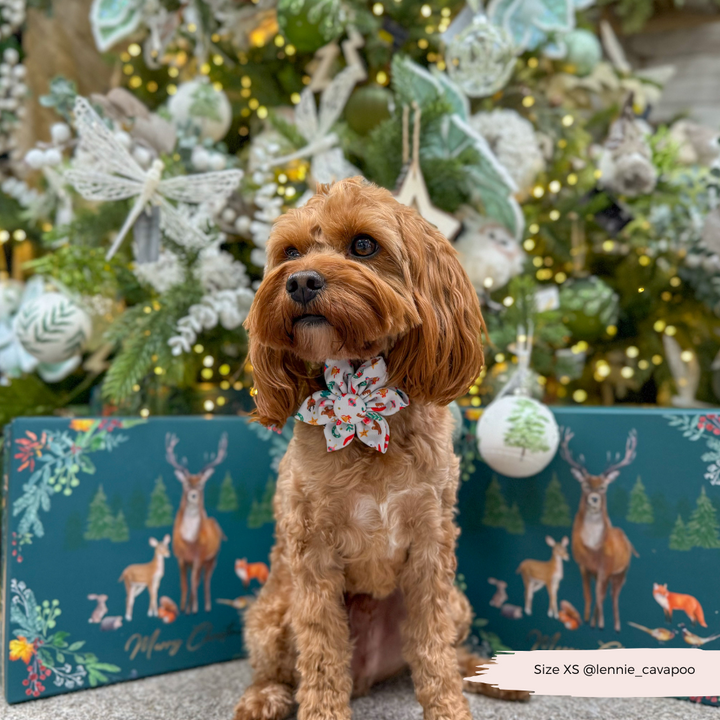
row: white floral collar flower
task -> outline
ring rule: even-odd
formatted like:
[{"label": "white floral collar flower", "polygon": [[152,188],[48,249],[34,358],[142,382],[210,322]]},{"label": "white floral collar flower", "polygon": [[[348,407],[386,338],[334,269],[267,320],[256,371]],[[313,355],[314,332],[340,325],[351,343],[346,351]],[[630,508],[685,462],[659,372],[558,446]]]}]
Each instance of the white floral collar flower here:
[{"label": "white floral collar flower", "polygon": [[389,440],[389,426],[384,416],[390,416],[410,404],[407,396],[401,389],[383,386],[388,378],[386,364],[383,358],[377,357],[365,362],[355,371],[348,360],[327,360],[324,367],[324,375],[328,389],[315,392],[303,402],[294,418],[311,425],[323,425],[328,452],[339,450],[349,445],[356,436],[360,441],[382,453],[386,452]]}]

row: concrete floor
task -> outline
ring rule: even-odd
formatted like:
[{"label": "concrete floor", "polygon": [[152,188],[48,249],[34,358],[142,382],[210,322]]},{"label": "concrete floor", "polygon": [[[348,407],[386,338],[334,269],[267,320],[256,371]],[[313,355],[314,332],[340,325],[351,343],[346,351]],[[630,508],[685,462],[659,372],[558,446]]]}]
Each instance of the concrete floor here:
[{"label": "concrete floor", "polygon": [[[234,661],[175,673],[9,706],[0,699],[0,719],[5,720],[231,720],[233,707],[251,676],[247,661]],[[703,720],[707,719],[720,720],[720,709],[671,699],[633,699],[546,697],[534,697],[527,703],[508,703],[470,694],[469,699],[475,720]],[[353,701],[353,716],[359,720],[422,720],[422,711],[414,697],[410,678],[404,677],[378,686],[369,696]]]}]

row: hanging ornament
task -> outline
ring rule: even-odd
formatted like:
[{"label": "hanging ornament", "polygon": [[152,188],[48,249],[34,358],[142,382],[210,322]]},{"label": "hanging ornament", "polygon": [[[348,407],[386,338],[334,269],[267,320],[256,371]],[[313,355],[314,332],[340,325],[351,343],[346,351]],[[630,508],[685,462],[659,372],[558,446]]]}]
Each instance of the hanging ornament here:
[{"label": "hanging ornament", "polygon": [[563,322],[568,328],[575,339],[591,342],[597,340],[606,330],[610,326],[615,326],[617,322],[619,298],[612,288],[596,276],[591,276],[586,278],[576,279],[564,284],[560,292],[560,306]]},{"label": "hanging ornament", "polygon": [[200,247],[207,245],[210,239],[200,228],[189,222],[187,216],[168,200],[195,205],[214,202],[222,203],[235,189],[243,176],[241,169],[163,178],[164,163],[156,158],[148,170],[141,167],[103,122],[84,97],[77,96],[74,107],[75,120],[80,138],[79,149],[84,161],[75,165],[64,175],[85,199],[96,201],[112,201],[135,198],[135,202],[107,254],[107,260],[113,256],[129,231],[146,208],[157,207],[161,208],[160,224],[163,231],[181,245]]},{"label": "hanging ornament", "polygon": [[342,4],[337,0],[279,0],[277,7],[277,19],[280,30],[287,43],[292,44],[300,53],[314,53],[323,46],[339,37],[343,33],[345,19]]},{"label": "hanging ornament", "polygon": [[483,97],[491,95],[502,89],[508,82],[515,66],[516,54],[515,47],[511,37],[504,29],[489,22],[484,13],[477,11],[471,23],[450,40],[445,55],[445,60],[451,79],[470,97]]},{"label": "hanging ornament", "polygon": [[623,106],[620,117],[611,125],[608,137],[603,147],[598,166],[601,173],[600,183],[602,187],[620,195],[631,197],[650,194],[655,188],[658,177],[658,172],[652,161],[652,151],[646,139],[643,129],[637,121],[633,108],[633,93],[630,93]]},{"label": "hanging ornament", "polygon": [[387,88],[375,83],[361,87],[356,88],[345,107],[345,119],[352,130],[362,136],[369,134],[375,127],[385,120],[391,117],[393,101],[392,92]]},{"label": "hanging ornament", "polygon": [[555,456],[560,440],[558,425],[551,411],[543,404],[529,396],[526,383],[529,376],[529,364],[532,346],[532,327],[526,336],[523,328],[519,328],[517,344],[518,369],[493,402],[484,410],[477,425],[478,448],[482,459],[495,471],[509,477],[520,478],[533,476],[545,469]]},{"label": "hanging ornament", "polygon": [[685,408],[707,408],[712,406],[696,398],[701,378],[701,369],[696,353],[692,350],[683,352],[681,347],[675,338],[663,333],[662,338],[665,354],[665,358],[673,376],[677,393],[671,397],[671,402],[674,407]]},{"label": "hanging ornament", "polygon": [[470,206],[461,206],[456,215],[463,223],[463,229],[454,245],[459,254],[460,260],[478,294],[504,287],[511,278],[521,273],[526,255],[518,241],[504,225],[481,215]]},{"label": "hanging ornament", "polygon": [[442,211],[432,204],[422,173],[419,157],[420,141],[420,109],[414,102],[414,125],[412,159],[410,159],[409,138],[409,109],[406,105],[403,110],[403,165],[406,169],[401,175],[398,189],[395,194],[396,199],[401,203],[407,206],[414,207],[425,220],[436,226],[443,235],[450,240],[454,238],[461,226],[460,221],[452,215]]},{"label": "hanging ornament", "polygon": [[515,45],[523,51],[536,49],[547,41],[551,34],[565,34],[575,28],[575,3],[571,0],[491,0],[487,10],[490,21],[503,28],[510,34]]},{"label": "hanging ornament", "polygon": [[179,85],[177,91],[168,102],[168,108],[174,125],[178,127],[187,124],[194,126],[199,130],[201,139],[209,139],[217,143],[228,133],[232,120],[232,107],[227,97],[223,91],[217,89],[205,79],[195,79]]},{"label": "hanging ornament", "polygon": [[92,326],[89,314],[67,296],[57,292],[46,292],[35,299],[23,305],[14,321],[14,330],[19,341],[25,350],[40,361],[46,363],[60,363],[80,354],[86,345],[91,333]]},{"label": "hanging ornament", "polygon": [[581,29],[576,29],[563,36],[562,40],[567,50],[565,61],[574,66],[576,74],[580,76],[585,76],[591,74],[602,58],[602,50],[600,42],[595,34],[587,30]]}]

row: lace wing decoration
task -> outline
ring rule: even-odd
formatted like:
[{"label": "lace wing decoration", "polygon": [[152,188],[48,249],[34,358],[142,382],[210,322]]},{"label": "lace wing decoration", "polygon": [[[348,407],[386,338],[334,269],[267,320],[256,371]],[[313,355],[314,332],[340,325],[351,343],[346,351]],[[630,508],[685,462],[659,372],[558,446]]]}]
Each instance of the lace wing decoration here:
[{"label": "lace wing decoration", "polygon": [[310,157],[311,161],[311,174],[317,183],[329,183],[359,174],[360,170],[345,159],[342,149],[338,147],[339,139],[336,133],[331,132],[332,127],[340,117],[351,94],[357,83],[365,79],[367,75],[357,52],[357,38],[351,34],[351,38],[342,44],[351,63],[334,78],[321,93],[319,114],[317,109],[313,89],[309,86],[303,90],[300,101],[295,110],[295,125],[307,143],[304,147],[294,153],[273,159],[267,167],[283,165],[293,160]]},{"label": "lace wing decoration", "polygon": [[161,225],[169,236],[178,243],[186,245],[190,236],[198,247],[205,244],[206,236],[196,227],[186,221],[169,200],[197,205],[223,202],[237,187],[243,176],[242,170],[229,170],[181,176],[163,179],[164,163],[158,159],[145,171],[115,137],[85,98],[77,97],[74,108],[77,128],[80,139],[74,167],[65,173],[66,179],[85,199],[95,201],[115,201],[136,197],[134,204],[107,254],[107,260],[114,255],[132,226],[144,210],[157,206],[161,208]]}]

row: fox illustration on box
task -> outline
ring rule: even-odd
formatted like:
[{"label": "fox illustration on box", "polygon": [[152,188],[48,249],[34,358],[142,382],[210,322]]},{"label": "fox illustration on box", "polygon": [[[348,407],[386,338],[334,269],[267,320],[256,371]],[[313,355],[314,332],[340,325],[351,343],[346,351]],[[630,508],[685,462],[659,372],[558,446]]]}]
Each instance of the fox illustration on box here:
[{"label": "fox illustration on box", "polygon": [[703,627],[707,627],[702,607],[697,599],[691,595],[671,592],[668,591],[666,584],[653,583],[653,597],[663,609],[667,621],[671,623],[674,610],[680,610],[684,611],[693,624],[698,623]]}]

